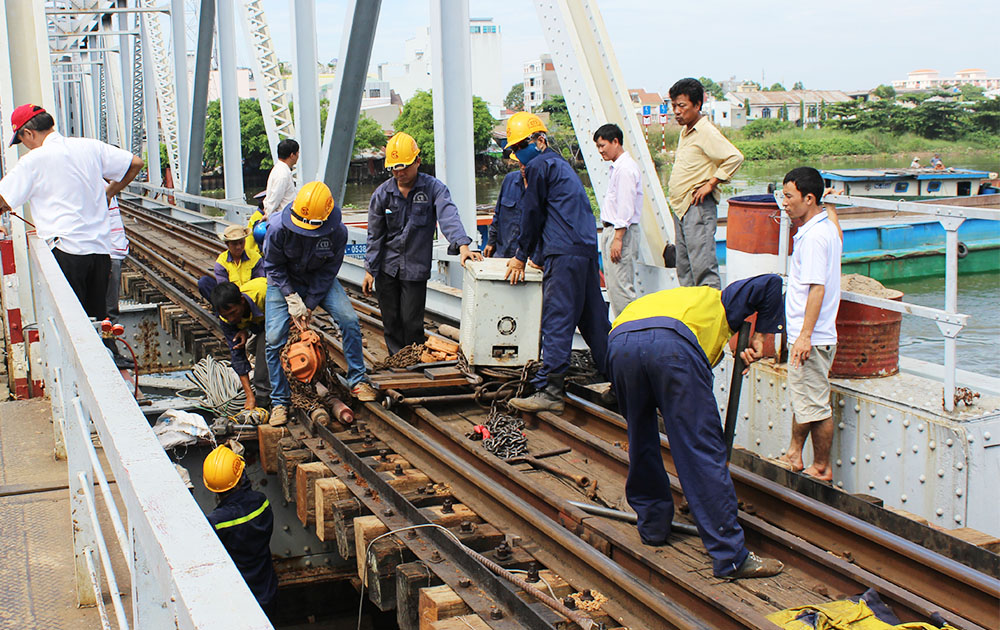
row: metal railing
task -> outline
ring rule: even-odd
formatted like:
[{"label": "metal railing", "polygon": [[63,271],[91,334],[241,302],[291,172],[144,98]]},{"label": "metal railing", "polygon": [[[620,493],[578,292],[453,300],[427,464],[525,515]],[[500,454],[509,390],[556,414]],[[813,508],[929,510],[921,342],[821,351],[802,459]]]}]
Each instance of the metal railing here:
[{"label": "metal railing", "polygon": [[[113,608],[117,629],[268,629],[272,627],[203,514],[169,460],[48,248],[36,237],[29,238],[29,257],[35,304],[45,366],[46,390],[51,398],[57,457],[63,453],[67,461],[77,598],[80,606],[97,605],[104,629],[113,628],[105,607],[101,575]],[[114,499],[93,439],[95,429],[113,475],[120,500]],[[112,537],[106,537],[99,514],[95,481],[113,529]],[[130,575],[116,576],[112,560],[116,542]],[[131,621],[118,584],[121,576],[129,586]]]},{"label": "metal railing", "polygon": [[216,199],[197,195],[193,195],[170,188],[154,186],[144,182],[133,182],[129,184],[128,190],[147,196],[169,196],[180,202],[195,204],[199,205],[199,212],[203,207],[214,208],[223,212],[223,218],[232,223],[245,224],[256,208],[243,202],[223,199]]},{"label": "metal railing", "polygon": [[[966,219],[1000,220],[1000,210],[995,209],[916,202],[884,200],[865,197],[838,195],[826,195],[822,201],[839,205],[864,207],[901,213],[927,215],[936,218],[946,231],[945,298],[944,310],[846,291],[842,292],[842,299],[930,320],[937,325],[944,339],[944,379],[943,406],[946,411],[953,411],[955,407],[956,374],[957,370],[957,337],[968,322],[970,316],[958,312],[957,304],[958,286],[958,229]],[[781,268],[787,270],[788,234],[787,214],[782,211],[781,234],[778,254],[782,257]]]}]

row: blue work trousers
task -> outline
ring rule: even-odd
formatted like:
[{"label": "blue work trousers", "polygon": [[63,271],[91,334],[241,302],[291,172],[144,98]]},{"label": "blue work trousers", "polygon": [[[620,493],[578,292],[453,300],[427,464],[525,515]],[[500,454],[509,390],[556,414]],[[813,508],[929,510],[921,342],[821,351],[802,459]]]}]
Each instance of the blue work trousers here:
[{"label": "blue work trousers", "polygon": [[643,541],[650,544],[662,544],[670,533],[674,507],[668,477],[661,458],[660,439],[656,409],[662,414],[671,452],[684,493],[704,545],[712,559],[714,574],[723,576],[734,572],[747,557],[743,531],[737,520],[737,500],[726,460],[726,451],[720,417],[713,391],[713,376],[702,353],[676,331],[666,328],[650,328],[615,334],[608,343],[608,363],[620,407],[627,420],[630,465],[626,486],[626,498],[638,516],[638,530]]},{"label": "blue work trousers", "polygon": [[532,382],[537,387],[544,387],[549,374],[565,374],[569,367],[574,332],[578,328],[591,351],[593,359],[599,370],[603,372],[607,353],[607,338],[610,328],[608,309],[601,292],[597,257],[558,254],[546,256],[544,264],[541,329],[542,365]]},{"label": "blue work trousers", "polygon": [[[285,298],[278,286],[268,285],[266,295],[265,314],[266,360],[272,388],[271,397],[272,406],[290,404],[290,388],[281,364],[281,353],[287,342],[291,319]],[[332,287],[319,305],[332,316],[341,331],[344,354],[348,365],[347,380],[350,387],[365,379],[366,371],[363,354],[361,333],[358,318],[346,293],[338,281],[334,280]]]}]

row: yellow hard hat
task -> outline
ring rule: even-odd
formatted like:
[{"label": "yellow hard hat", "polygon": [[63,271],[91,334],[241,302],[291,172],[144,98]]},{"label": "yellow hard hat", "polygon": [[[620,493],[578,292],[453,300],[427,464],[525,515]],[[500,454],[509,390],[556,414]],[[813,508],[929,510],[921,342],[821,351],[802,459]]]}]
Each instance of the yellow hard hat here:
[{"label": "yellow hard hat", "polygon": [[390,170],[399,167],[406,167],[413,163],[418,157],[420,150],[415,140],[409,135],[403,132],[398,132],[388,142],[386,146],[385,168]]},{"label": "yellow hard hat", "polygon": [[527,112],[517,112],[508,119],[506,125],[507,143],[507,147],[511,147],[539,132],[547,132],[547,129],[541,119],[537,115]]},{"label": "yellow hard hat", "polygon": [[313,181],[304,185],[297,194],[292,204],[291,219],[292,224],[305,230],[315,230],[323,226],[333,210],[334,204],[331,191],[326,184],[321,181]]},{"label": "yellow hard hat", "polygon": [[245,465],[243,458],[232,451],[229,447],[222,445],[213,450],[205,459],[203,469],[203,481],[207,489],[216,493],[226,492],[236,486],[242,475]]}]

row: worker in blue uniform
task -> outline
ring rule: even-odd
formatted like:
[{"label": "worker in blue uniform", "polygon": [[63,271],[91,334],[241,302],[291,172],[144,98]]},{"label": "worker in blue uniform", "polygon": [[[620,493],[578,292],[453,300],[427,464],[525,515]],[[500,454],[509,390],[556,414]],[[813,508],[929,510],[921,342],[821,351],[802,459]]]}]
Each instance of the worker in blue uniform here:
[{"label": "worker in blue uniform", "polygon": [[429,279],[436,224],[451,245],[450,252],[457,246],[463,268],[467,260],[482,260],[482,254],[469,248],[472,241],[462,225],[458,210],[446,185],[438,179],[418,171],[421,162],[417,142],[407,134],[400,132],[393,136],[386,145],[385,167],[394,176],[378,187],[371,197],[369,208],[365,276],[361,287],[365,295],[376,293],[383,322],[385,341],[390,354],[395,354],[404,347],[425,340],[423,324],[427,283]]},{"label": "worker in blue uniform", "polygon": [[207,489],[217,495],[218,505],[208,516],[208,520],[259,604],[267,612],[276,595],[278,582],[271,558],[270,543],[274,523],[272,510],[265,495],[253,489],[249,481],[244,474],[245,464],[244,459],[225,445],[216,447],[206,458],[203,467],[203,481]]},{"label": "worker in blue uniform", "polygon": [[343,352],[347,365],[347,382],[353,396],[362,402],[376,399],[376,392],[367,380],[359,321],[352,304],[337,278],[345,253],[348,231],[342,221],[340,208],[336,206],[329,188],[320,180],[303,185],[291,204],[269,216],[264,248],[264,259],[268,286],[265,301],[266,360],[272,389],[271,398],[272,407],[269,422],[273,427],[286,424],[291,392],[281,361],[281,354],[287,342],[291,320],[300,328],[307,327],[315,309],[320,306],[335,320],[342,336]]},{"label": "worker in blue uniform", "polygon": [[778,275],[768,274],[734,282],[722,291],[706,286],[671,289],[644,296],[629,304],[615,320],[608,342],[608,367],[627,425],[630,461],[625,497],[638,516],[638,531],[644,545],[665,545],[670,532],[674,509],[668,477],[661,456],[657,408],[662,416],[678,476],[702,540],[712,560],[714,575],[727,578],[767,577],[783,570],[778,560],[757,557],[745,548],[743,530],[737,520],[737,501],[727,464],[727,448],[713,388],[712,368],[722,359],[725,345],[747,317],[757,313],[756,330],[742,358],[749,364],[762,356],[763,333],[779,333],[783,327],[782,281]]},{"label": "worker in blue uniform", "polygon": [[[244,410],[270,406],[270,381],[265,358],[266,352],[264,329],[264,313],[267,284],[265,277],[251,279],[241,287],[232,282],[221,282],[212,290],[211,301],[220,320],[222,330],[230,352],[231,367],[239,377],[245,396]],[[250,378],[251,365],[248,359],[247,350],[251,333],[255,340],[253,375],[253,387]]]},{"label": "worker in blue uniform", "polygon": [[503,180],[499,196],[497,200],[492,221],[489,227],[487,244],[483,250],[484,257],[512,258],[516,253],[518,238],[520,234],[521,211],[518,205],[523,195],[526,184],[524,176],[525,167],[517,159],[513,153],[509,156],[519,166],[519,170],[508,173]]},{"label": "worker in blue uniform", "polygon": [[[572,167],[556,152],[547,146],[546,127],[538,116],[520,111],[509,119],[507,125],[507,144],[525,167],[527,186],[520,203],[522,218],[517,251],[507,264],[506,278],[513,284],[523,281],[528,254],[543,265],[543,297],[541,327],[542,366],[532,381],[537,391],[531,397],[511,399],[510,404],[523,412],[563,411],[564,377],[569,367],[574,331],[578,327],[591,352],[595,364],[603,371],[607,349],[607,337],[610,327],[607,307],[600,290],[596,223],[586,191]],[[540,249],[542,261],[537,260],[536,249]]]}]

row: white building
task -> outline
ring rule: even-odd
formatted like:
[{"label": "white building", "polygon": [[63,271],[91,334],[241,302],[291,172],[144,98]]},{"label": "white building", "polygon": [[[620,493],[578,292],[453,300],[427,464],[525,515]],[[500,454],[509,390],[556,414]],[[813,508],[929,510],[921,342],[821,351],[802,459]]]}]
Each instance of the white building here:
[{"label": "white building", "polygon": [[530,112],[551,96],[563,94],[562,93],[550,54],[543,54],[537,59],[524,63],[524,110]]},{"label": "white building", "polygon": [[920,69],[909,72],[906,80],[898,80],[891,82],[894,89],[901,90],[923,90],[940,89],[965,85],[971,85],[983,88],[987,90],[994,90],[1000,88],[1000,78],[988,78],[986,70],[975,68],[971,68],[957,71],[954,77],[942,78],[937,70],[929,69]]},{"label": "white building", "polygon": [[745,106],[742,100],[725,98],[720,100],[713,99],[709,102],[706,102],[703,108],[703,114],[706,108],[713,124],[717,127],[727,127],[739,129],[746,125],[746,119]]},{"label": "white building", "polygon": [[797,123],[804,117],[806,126],[819,124],[823,107],[835,103],[851,101],[851,97],[842,91],[836,90],[792,90],[790,91],[744,91],[727,93],[725,100],[713,102],[711,108],[712,121],[718,126],[741,128],[748,122],[757,119],[780,118],[782,110],[787,110],[787,121]]},{"label": "white building", "polygon": [[[485,100],[494,116],[500,112],[505,95],[501,81],[502,77],[501,28],[490,18],[475,18],[470,20],[470,45],[473,94]],[[432,87],[431,40],[428,26],[417,30],[417,35],[405,41],[402,63],[382,63],[378,65],[378,79],[391,83],[394,91],[406,102],[419,90],[430,91]]]}]

